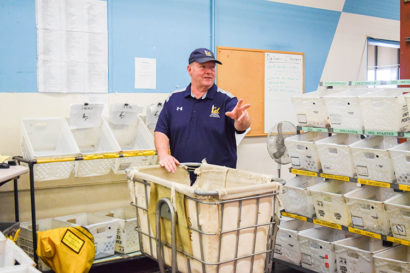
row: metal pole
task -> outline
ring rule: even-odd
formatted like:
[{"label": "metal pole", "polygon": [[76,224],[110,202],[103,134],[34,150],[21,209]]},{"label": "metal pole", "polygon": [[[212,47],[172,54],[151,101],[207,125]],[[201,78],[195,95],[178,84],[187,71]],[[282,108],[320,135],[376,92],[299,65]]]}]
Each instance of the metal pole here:
[{"label": "metal pole", "polygon": [[18,178],[15,178],[14,181],[14,197],[15,205],[14,203],[15,209],[15,221],[18,222],[19,222],[19,209],[18,192]]}]

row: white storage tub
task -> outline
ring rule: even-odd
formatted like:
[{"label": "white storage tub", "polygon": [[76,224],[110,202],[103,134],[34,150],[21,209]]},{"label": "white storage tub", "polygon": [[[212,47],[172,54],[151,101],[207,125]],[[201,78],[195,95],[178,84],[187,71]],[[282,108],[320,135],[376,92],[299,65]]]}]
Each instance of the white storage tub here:
[{"label": "white storage tub", "polygon": [[91,213],[80,213],[82,214],[77,214],[58,217],[54,219],[65,222],[69,225],[74,226],[83,226],[89,230],[94,237],[95,251],[95,259],[103,258],[104,257],[113,255],[114,253],[116,238],[117,229],[119,224],[119,220],[109,217],[96,215]]},{"label": "white storage tub", "polygon": [[15,266],[6,267],[2,268],[0,266],[0,273],[42,273],[32,266],[22,265],[17,265]]},{"label": "white storage tub", "polygon": [[[309,187],[323,182],[323,179],[315,177],[297,176],[289,180],[288,180],[284,186],[284,192],[282,196],[282,200],[283,206],[286,212],[293,213],[304,216],[309,217],[313,217],[315,211],[312,199],[307,189]],[[297,200],[297,202],[294,201]]]},{"label": "white storage tub", "polygon": [[352,156],[358,178],[392,183],[395,177],[392,161],[388,149],[397,145],[397,137],[372,136],[365,139],[354,143],[350,145],[352,153]]},{"label": "white storage tub", "polygon": [[350,211],[353,226],[365,230],[386,235],[390,233],[389,217],[385,210],[385,201],[397,195],[392,189],[382,188],[370,186],[365,186],[358,190],[345,195],[347,205]]},{"label": "white storage tub", "polygon": [[371,273],[374,272],[374,268],[373,255],[385,250],[389,248],[383,246],[383,241],[378,239],[371,238],[364,236],[353,238],[349,238],[335,242],[334,244],[336,257],[337,271],[339,273],[363,273],[367,272]]},{"label": "white storage tub", "polygon": [[402,93],[408,91],[408,89],[395,88],[397,89],[383,89],[379,91],[366,94],[359,97],[364,126],[365,130],[386,131],[408,131],[410,124],[409,113],[405,99]]},{"label": "white storage tub", "polygon": [[325,273],[334,273],[336,270],[334,246],[333,242],[347,238],[353,235],[343,231],[321,227],[319,228],[314,228],[301,231],[298,236],[299,238],[299,243],[301,251],[301,266],[316,272]]},{"label": "white storage tub", "polygon": [[[100,125],[101,126],[88,128],[72,129],[71,130],[82,155],[100,154],[109,153],[120,153],[120,147],[115,139],[113,134],[107,123],[103,119]],[[102,175],[108,174],[115,164],[115,158],[104,159],[87,160],[75,161],[75,176],[82,177]]]},{"label": "white storage tub", "polygon": [[[53,159],[57,159],[63,157],[74,157],[80,154],[79,149],[67,124],[66,120],[62,118],[25,118],[21,120],[22,130],[22,140],[21,147],[23,158],[30,160]],[[34,177],[35,181],[40,181],[62,179],[68,178],[72,173],[74,166],[74,161],[69,161],[65,162],[61,162],[37,164],[34,165]]]},{"label": "white storage tub", "polygon": [[137,251],[139,251],[139,240],[137,230],[136,208],[132,206],[128,206],[130,207],[126,207],[97,212],[96,215],[102,215],[107,217],[111,217],[118,220],[119,224],[117,231],[117,237],[115,247],[115,251],[119,253],[125,254]]},{"label": "white storage tub", "polygon": [[405,192],[398,195],[390,199],[385,202],[385,206],[386,212],[389,217],[390,221],[390,225],[393,236],[402,239],[410,241],[410,192]]},{"label": "white storage tub", "polygon": [[[277,200],[274,195],[282,190],[281,184],[272,181],[270,176],[203,163],[195,172],[199,174],[196,183],[191,187],[188,173],[183,166],[178,167],[176,173],[169,173],[159,166],[146,167],[128,171],[129,178],[133,180],[136,202],[142,252],[157,259],[155,232],[155,221],[150,221],[149,212],[155,208],[159,197],[155,193],[164,192],[173,193],[178,215],[177,232],[191,235],[185,238],[185,244],[177,243],[177,271],[186,273],[190,267],[191,272],[203,273],[224,272],[264,272],[266,257],[272,259],[273,249],[267,246],[272,217],[279,216]],[[164,259],[166,264],[171,266],[171,252],[170,247],[164,246]],[[170,243],[170,232],[167,228],[164,235]],[[191,224],[183,225],[183,221]]]},{"label": "white storage tub", "polygon": [[348,182],[343,182],[334,180],[330,180],[330,181],[313,186],[308,188],[309,193],[312,199],[316,214],[316,218],[322,220],[338,224],[347,226],[351,224],[351,219],[348,207],[346,206],[344,195],[347,193],[357,190],[357,184],[352,183]]},{"label": "white storage tub", "polygon": [[308,132],[304,134],[292,136],[285,139],[285,144],[287,148],[289,156],[291,159],[291,163],[293,168],[300,169],[317,172],[321,171],[321,166],[316,148],[315,141],[328,137],[327,133]]},{"label": "white storage tub", "polygon": [[302,126],[325,127],[329,124],[325,105],[322,97],[328,93],[324,90],[320,90],[311,92],[296,96],[292,97],[291,99],[297,118],[298,124]]},{"label": "white storage tub", "polygon": [[[154,143],[154,139],[153,135],[149,130],[141,118],[137,116],[136,122],[129,124],[114,124],[108,121],[108,124],[114,136],[120,147],[121,152],[136,151],[152,151],[154,154],[155,148]],[[156,154],[152,155],[117,158],[113,169],[114,173],[119,174],[124,174],[126,168],[133,167],[151,165],[156,164],[157,160]]]},{"label": "white storage tub", "polygon": [[352,134],[336,134],[330,137],[316,141],[317,150],[320,159],[323,172],[329,174],[346,176],[353,177],[355,173],[354,168],[351,152],[349,145],[360,140],[360,136]]},{"label": "white storage tub", "polygon": [[410,272],[410,247],[408,246],[400,245],[376,254],[372,257],[374,258],[375,270],[376,273],[406,273]]},{"label": "white storage tub", "polygon": [[6,240],[0,240],[0,268],[8,267],[13,266],[17,264],[23,265],[34,266],[35,264],[33,260],[21,249],[9,239],[4,239]]},{"label": "white storage tub", "polygon": [[389,150],[393,164],[393,169],[394,167],[395,174],[397,181],[397,183],[406,185],[410,185],[410,140],[407,140],[407,142],[402,143],[390,149]]},{"label": "white storage tub", "polygon": [[313,228],[314,224],[293,219],[288,221],[281,221],[276,237],[274,256],[275,258],[289,262],[300,266],[301,259],[301,255],[299,243],[298,238],[298,232],[307,229]]},{"label": "white storage tub", "polygon": [[348,89],[344,91],[324,96],[323,98],[325,102],[326,108],[329,118],[330,124],[332,128],[340,129],[344,129],[363,130],[363,124],[360,107],[359,96],[374,91],[374,89],[362,88],[355,88],[353,89]]}]

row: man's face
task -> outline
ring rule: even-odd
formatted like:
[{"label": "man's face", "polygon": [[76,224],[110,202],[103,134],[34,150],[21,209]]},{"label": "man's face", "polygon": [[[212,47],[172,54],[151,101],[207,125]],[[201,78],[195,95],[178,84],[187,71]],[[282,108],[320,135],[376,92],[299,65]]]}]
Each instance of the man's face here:
[{"label": "man's face", "polygon": [[214,84],[215,78],[215,62],[209,61],[211,62],[202,63],[202,64],[195,62],[188,65],[188,72],[191,78],[191,82],[196,86],[200,87],[204,87],[208,89]]}]

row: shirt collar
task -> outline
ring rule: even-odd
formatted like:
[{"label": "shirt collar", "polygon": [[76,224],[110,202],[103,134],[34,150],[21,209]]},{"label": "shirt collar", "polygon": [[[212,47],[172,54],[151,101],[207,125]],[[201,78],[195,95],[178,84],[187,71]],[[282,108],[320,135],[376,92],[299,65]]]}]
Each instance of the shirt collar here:
[{"label": "shirt collar", "polygon": [[[205,98],[212,99],[213,99],[217,91],[217,87],[216,84],[212,84],[214,85],[203,95],[201,99],[207,99]],[[191,96],[192,97],[196,99],[192,94],[191,87],[191,82],[186,88],[184,96],[187,97]]]}]

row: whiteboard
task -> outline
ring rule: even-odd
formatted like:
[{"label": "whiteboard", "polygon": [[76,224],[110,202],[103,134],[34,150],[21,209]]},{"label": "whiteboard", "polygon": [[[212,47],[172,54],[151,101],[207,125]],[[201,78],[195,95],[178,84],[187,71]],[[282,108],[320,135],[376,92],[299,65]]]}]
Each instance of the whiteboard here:
[{"label": "whiteboard", "polygon": [[293,54],[265,52],[265,79],[264,106],[265,110],[264,123],[264,129],[265,133],[268,133],[270,128],[274,126],[278,122],[286,120],[296,124],[296,115],[291,102],[291,97],[300,94],[304,93],[304,54]]}]

